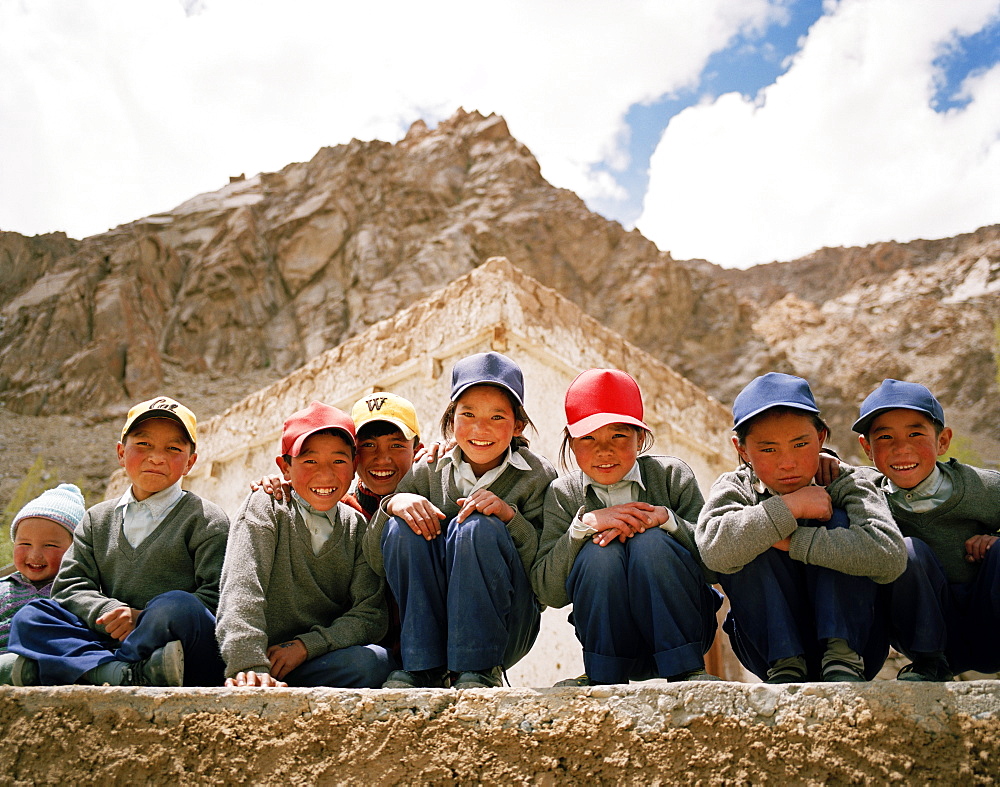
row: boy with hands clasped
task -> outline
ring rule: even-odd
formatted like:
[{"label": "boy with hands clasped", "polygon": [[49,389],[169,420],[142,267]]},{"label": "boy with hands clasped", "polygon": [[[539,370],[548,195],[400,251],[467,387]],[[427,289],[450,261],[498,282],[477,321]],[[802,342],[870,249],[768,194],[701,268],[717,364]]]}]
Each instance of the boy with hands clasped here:
[{"label": "boy with hands clasped", "polygon": [[393,666],[386,648],[371,644],[385,635],[387,620],[383,584],[366,562],[360,544],[367,524],[363,514],[343,503],[355,474],[355,424],[346,413],[318,401],[285,420],[277,464],[293,493],[279,501],[263,490],[250,493],[233,523],[223,569],[217,635],[226,665],[226,686],[289,686],[380,687]]},{"label": "boy with hands clasped", "polygon": [[953,430],[945,426],[943,408],[926,386],[888,378],[864,400],[853,428],[859,435],[860,444],[877,469],[876,482],[905,538],[908,559],[905,573],[889,587],[890,636],[893,645],[913,661],[901,669],[897,679],[911,681],[948,681],[956,671],[974,670],[989,673],[1000,670],[1000,551],[995,545],[1000,527],[1000,473],[970,466],[952,459],[946,463],[937,461],[949,448]]},{"label": "boy with hands clasped", "polygon": [[22,685],[80,683],[120,685],[216,685],[223,672],[214,635],[219,580],[229,521],[222,509],[181,488],[181,481],[196,462],[196,417],[187,407],[165,396],[139,403],[129,411],[117,448],[119,461],[132,484],[119,500],[101,502],[87,511],[62,562],[50,599],[32,602],[14,615],[9,648],[23,657],[15,667],[15,681]]}]

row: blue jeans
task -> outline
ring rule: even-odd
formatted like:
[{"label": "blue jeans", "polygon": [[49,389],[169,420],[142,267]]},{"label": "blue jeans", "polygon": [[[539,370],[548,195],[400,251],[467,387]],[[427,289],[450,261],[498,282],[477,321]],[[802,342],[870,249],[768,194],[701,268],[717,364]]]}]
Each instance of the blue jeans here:
[{"label": "blue jeans", "polygon": [[[876,615],[877,584],[872,580],[793,560],[786,551],[768,548],[736,573],[720,575],[719,581],[730,601],[731,610],[723,626],[730,637],[734,652],[744,667],[765,680],[769,666],[783,657],[805,656],[811,679],[818,679],[826,638],[840,638],[864,658],[866,678],[872,679],[883,665],[888,652],[888,638]],[[848,527],[846,512],[836,508],[830,522],[815,524],[829,528]]]},{"label": "blue jeans", "polygon": [[615,541],[602,548],[588,540],[577,555],[566,583],[567,592],[573,604],[572,620],[581,643],[586,674],[595,683],[627,683],[630,679],[667,678],[704,667],[704,654],[711,647],[717,628],[716,611],[721,604],[721,595],[707,584],[695,559],[683,546],[661,528],[653,528],[622,542]]},{"label": "blue jeans", "polygon": [[135,662],[148,658],[153,651],[174,640],[182,641],[185,657],[184,686],[205,686],[222,685],[224,669],[215,636],[215,616],[196,596],[184,591],[169,591],[153,598],[139,616],[136,627],[122,643],[94,630],[74,614],[50,599],[37,600],[19,609],[12,622],[9,650],[38,661],[40,682],[44,685],[59,685],[76,683],[90,669],[112,660]]},{"label": "blue jeans", "polygon": [[507,527],[499,518],[475,513],[459,523],[453,519],[443,524],[441,534],[430,541],[413,532],[403,520],[392,516],[386,524],[381,541],[387,581],[399,605],[401,620],[401,652],[403,669],[414,671],[445,667],[454,672],[487,670],[499,665],[507,669],[521,659],[532,647],[540,626],[540,608]]},{"label": "blue jeans", "polygon": [[306,661],[282,679],[290,686],[307,687],[325,686],[343,688],[380,688],[395,665],[391,656],[385,648],[377,645],[358,645],[331,651]]},{"label": "blue jeans", "polygon": [[949,583],[942,566],[933,550],[922,539],[904,538],[908,554],[907,567],[902,576],[888,587],[890,631],[892,645],[912,659],[922,654],[944,652],[954,672],[970,670],[989,673],[1000,671],[1000,548],[995,546],[987,552],[974,581],[966,583]]}]

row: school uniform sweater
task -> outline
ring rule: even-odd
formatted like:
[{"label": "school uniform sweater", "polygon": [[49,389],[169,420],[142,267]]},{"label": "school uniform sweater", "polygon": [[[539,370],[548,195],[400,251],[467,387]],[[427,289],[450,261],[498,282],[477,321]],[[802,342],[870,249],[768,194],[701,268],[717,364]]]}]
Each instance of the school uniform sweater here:
[{"label": "school uniform sweater", "polygon": [[366,527],[364,515],[340,501],[331,520],[333,531],[317,555],[313,550],[311,536],[295,500],[276,501],[262,490],[248,495],[232,525],[223,570],[217,634],[228,678],[242,671],[270,672],[267,647],[294,639],[301,640],[310,659],[341,648],[374,643],[386,633],[387,617],[382,580],[374,574],[364,557],[360,543]]},{"label": "school uniform sweater", "polygon": [[[539,536],[542,529],[545,492],[552,480],[557,477],[556,470],[546,458],[521,447],[516,450],[529,466],[527,471],[510,465],[487,488],[515,510],[515,517],[506,525],[526,572],[529,574],[537,551]],[[446,521],[453,519],[460,510],[457,500],[463,496],[452,482],[451,462],[441,467],[443,457],[433,463],[416,462],[398,485],[396,493],[412,493],[422,495],[446,515]],[[364,537],[365,553],[373,569],[381,576],[385,576],[381,547],[381,540],[385,525],[390,516],[384,508],[393,495],[385,496]]]},{"label": "school uniform sweater", "polygon": [[[581,470],[553,481],[546,496],[544,514],[544,526],[535,562],[531,573],[532,585],[541,603],[552,607],[562,607],[570,603],[566,583],[577,555],[590,538],[572,539],[569,528],[577,514],[607,507],[588,484],[588,479]],[[673,514],[677,529],[670,534],[700,562],[694,535],[694,526],[703,504],[703,497],[691,467],[679,459],[667,456],[640,456],[637,461],[644,488],[639,487],[637,501],[667,507]],[[706,582],[715,581],[710,573],[706,573]]]},{"label": "school uniform sweater", "polygon": [[103,632],[96,624],[96,618],[122,605],[142,609],[155,597],[167,591],[178,590],[193,593],[213,614],[218,604],[220,576],[229,524],[227,515],[220,507],[188,491],[165,518],[137,547],[132,547],[124,535],[122,509],[116,509],[117,501],[106,501],[89,508],[74,535],[73,543],[65,554],[52,590],[52,599],[82,619],[93,630]]},{"label": "school uniform sweater", "polygon": [[826,567],[846,574],[868,577],[882,585],[897,579],[906,567],[906,552],[902,537],[884,500],[872,482],[855,472],[855,468],[841,465],[839,476],[827,488],[834,507],[846,510],[850,527],[828,529],[823,526],[800,526],[780,495],[757,491],[762,486],[749,466],[722,475],[713,485],[697,523],[695,535],[702,558],[711,569],[724,574],[735,573],[777,542],[791,535],[789,557],[802,563]]},{"label": "school uniform sweater", "polygon": [[860,472],[868,474],[885,496],[895,520],[904,536],[918,538],[929,545],[941,563],[949,582],[964,583],[973,581],[978,573],[981,563],[970,563],[965,560],[965,542],[973,536],[983,534],[1000,535],[1000,473],[964,464],[952,458],[946,463],[939,463],[941,471],[948,474],[952,483],[952,493],[945,502],[926,512],[920,513],[906,510],[895,503],[890,495],[889,480],[873,468],[859,468]]}]

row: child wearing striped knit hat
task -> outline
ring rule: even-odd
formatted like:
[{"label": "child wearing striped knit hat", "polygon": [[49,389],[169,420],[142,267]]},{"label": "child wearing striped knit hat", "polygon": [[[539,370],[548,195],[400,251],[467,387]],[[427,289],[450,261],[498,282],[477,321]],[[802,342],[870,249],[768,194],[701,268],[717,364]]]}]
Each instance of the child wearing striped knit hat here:
[{"label": "child wearing striped knit hat", "polygon": [[11,620],[17,610],[32,600],[50,596],[52,585],[64,553],[72,543],[73,533],[82,520],[85,510],[84,496],[74,484],[60,484],[55,488],[47,490],[24,506],[18,513],[11,524],[11,538],[14,543],[13,560],[16,572],[0,580],[0,662],[8,656],[7,651]]}]

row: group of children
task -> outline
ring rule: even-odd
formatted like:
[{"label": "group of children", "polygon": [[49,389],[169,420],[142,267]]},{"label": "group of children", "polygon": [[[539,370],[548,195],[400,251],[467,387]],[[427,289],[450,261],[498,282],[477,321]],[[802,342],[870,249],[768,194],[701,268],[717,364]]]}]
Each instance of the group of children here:
[{"label": "group of children", "polygon": [[180,487],[196,460],[197,426],[193,412],[165,396],[138,404],[128,414],[116,452],[131,484],[122,497],[85,510],[79,489],[64,483],[25,505],[11,524],[16,572],[0,583],[0,683],[19,685],[71,684],[482,688],[500,686],[506,670],[528,653],[538,633],[542,606],[572,606],[571,620],[582,648],[585,674],[556,685],[583,686],[649,679],[718,680],[704,669],[724,591],[731,607],[723,626],[742,665],[767,683],[869,680],[882,668],[890,643],[909,658],[900,680],[943,681],[964,670],[1000,670],[1000,550],[991,549],[1000,528],[1000,473],[939,460],[952,440],[941,406],[923,385],[888,379],[863,402],[854,429],[874,467],[850,467],[822,447],[829,433],[805,379],[771,372],[749,383],[733,403],[734,443],[741,466],[714,482],[705,500],[691,468],[678,458],[648,454],[653,442],[636,381],[622,370],[592,369],[579,374],[566,391],[561,477],[549,461],[528,448],[523,374],[513,359],[488,351],[456,362],[441,431],[447,443],[420,460],[420,429],[412,403],[388,392],[360,399],[350,414],[317,401],[285,420],[277,463],[281,476],[254,487],[231,523],[219,507]]}]

